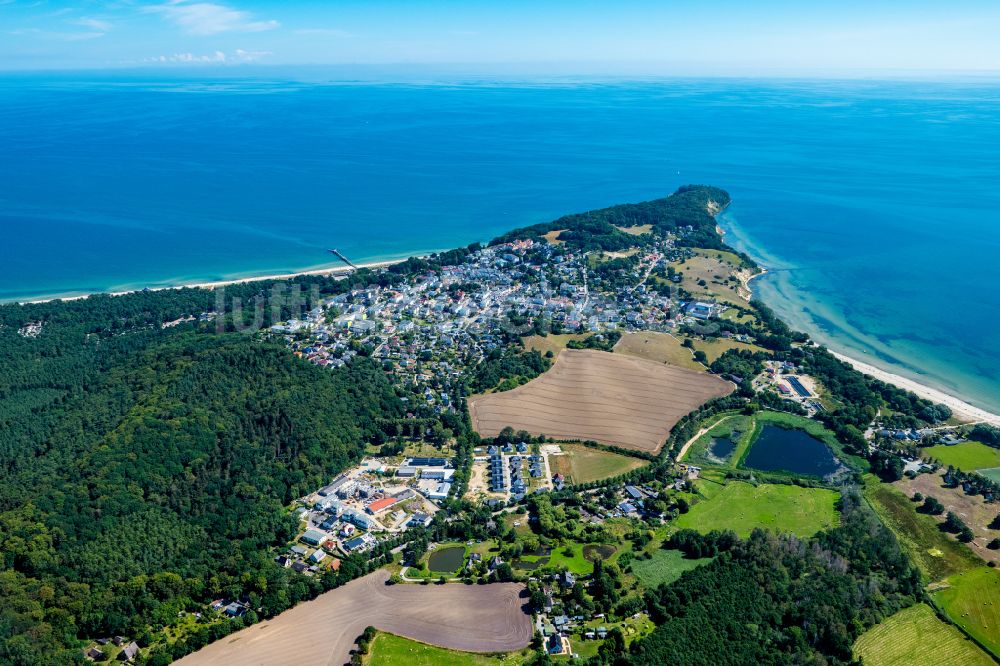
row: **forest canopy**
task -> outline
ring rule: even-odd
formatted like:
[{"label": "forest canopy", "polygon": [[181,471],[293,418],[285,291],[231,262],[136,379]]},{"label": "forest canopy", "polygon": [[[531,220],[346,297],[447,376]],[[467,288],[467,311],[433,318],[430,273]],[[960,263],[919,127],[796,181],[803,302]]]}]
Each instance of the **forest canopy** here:
[{"label": "forest canopy", "polygon": [[[368,358],[331,372],[295,358],[286,350],[237,333],[220,334],[188,324],[168,329],[137,325],[146,317],[167,316],[182,293],[134,296],[132,303],[162,299],[164,310],[140,309],[124,315],[130,299],[99,299],[45,306],[47,321],[38,337],[22,336],[11,325],[0,328],[0,594],[0,663],[62,664],[80,659],[78,638],[118,634],[137,635],[148,626],[163,626],[195,600],[282,592],[287,574],[271,563],[267,548],[293,538],[297,525],[285,506],[361,456],[365,442],[381,440],[378,420],[403,416],[401,404],[381,370]],[[279,610],[290,602],[276,597],[269,605]],[[132,321],[129,330],[107,323]],[[4,307],[8,319],[22,308]]]}]

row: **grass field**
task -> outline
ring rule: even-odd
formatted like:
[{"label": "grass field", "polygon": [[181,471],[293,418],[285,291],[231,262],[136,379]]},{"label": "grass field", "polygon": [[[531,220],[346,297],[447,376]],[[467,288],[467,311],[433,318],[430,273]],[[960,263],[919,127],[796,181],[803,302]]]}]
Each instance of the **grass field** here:
[{"label": "grass field", "polygon": [[646,224],[644,225],[638,225],[627,227],[618,226],[617,228],[621,231],[628,234],[636,236],[652,232],[652,224]]},{"label": "grass field", "polygon": [[680,551],[659,549],[652,553],[652,560],[636,559],[632,561],[632,572],[646,588],[654,588],[663,583],[671,583],[678,579],[684,572],[710,562],[712,558],[692,559],[686,559]]},{"label": "grass field", "polygon": [[865,481],[864,496],[886,526],[894,532],[901,544],[929,582],[934,582],[979,566],[982,562],[969,549],[940,531],[938,523],[933,517],[915,512],[916,505],[905,495],[892,486],[881,483],[873,476],[867,476]]},{"label": "grass field", "polygon": [[827,489],[807,488],[791,485],[765,484],[757,486],[742,482],[731,482],[715,495],[694,505],[687,514],[682,514],[676,521],[677,527],[694,529],[700,532],[708,532],[712,530],[732,530],[742,537],[747,537],[753,529],[758,527],[789,532],[802,536],[808,536],[839,523],[835,506],[838,496],[836,492]]},{"label": "grass field", "polygon": [[856,640],[854,647],[855,655],[864,661],[865,666],[950,666],[960,664],[964,666],[991,666],[995,663],[991,658],[957,629],[941,620],[928,605],[921,603],[900,611],[867,631]]},{"label": "grass field", "polygon": [[954,446],[940,445],[921,449],[921,455],[937,459],[945,465],[952,465],[964,471],[970,471],[985,468],[1000,467],[1000,449],[993,448],[979,442],[969,441]]},{"label": "grass field", "polygon": [[527,336],[522,338],[522,344],[526,350],[536,350],[544,355],[546,352],[551,351],[556,354],[567,346],[568,342],[572,340],[581,341],[592,335],[587,333],[585,334],[549,334],[545,336],[535,335]]},{"label": "grass field", "polygon": [[681,340],[669,334],[656,332],[636,332],[624,334],[614,348],[614,352],[646,359],[702,372],[706,371],[706,367],[694,360],[692,350],[682,346]]},{"label": "grass field", "polygon": [[762,347],[733,340],[719,339],[708,340],[692,339],[694,349],[682,347],[683,339],[665,333],[653,332],[625,333],[614,348],[615,352],[705,372],[706,367],[693,359],[693,351],[704,351],[710,364],[729,349],[739,349],[766,352]]},{"label": "grass field", "polygon": [[754,352],[759,352],[770,353],[765,349],[756,345],[731,340],[718,338],[710,340],[699,340],[697,339],[693,341],[695,350],[704,351],[707,357],[709,364],[714,361],[729,349],[746,350]]},{"label": "grass field", "polygon": [[529,656],[522,652],[518,652],[501,655],[485,655],[446,649],[429,645],[380,631],[369,646],[369,653],[363,663],[367,666],[396,666],[403,663],[409,666],[517,666],[526,662]]},{"label": "grass field", "polygon": [[[584,545],[582,544],[573,542],[568,544],[561,544],[553,549],[547,566],[557,569],[564,568],[578,575],[588,575],[592,573],[594,568],[593,563],[586,559],[583,554]],[[573,552],[570,556],[565,553],[567,549]]]},{"label": "grass field", "polygon": [[[683,287],[698,298],[705,297],[724,302],[747,306],[747,301],[743,299],[738,290],[739,282],[726,280],[742,266],[742,260],[735,254],[717,250],[695,250],[696,255],[682,262],[674,262],[670,264],[684,277]],[[705,281],[705,286],[698,284],[699,281]]]},{"label": "grass field", "polygon": [[601,450],[578,444],[559,444],[564,454],[548,456],[552,474],[561,473],[569,483],[586,483],[616,476],[646,465],[647,461]]},{"label": "grass field", "polygon": [[948,587],[934,593],[934,600],[942,608],[949,618],[982,643],[996,656],[1000,658],[1000,573],[995,569],[983,566],[949,578]]}]

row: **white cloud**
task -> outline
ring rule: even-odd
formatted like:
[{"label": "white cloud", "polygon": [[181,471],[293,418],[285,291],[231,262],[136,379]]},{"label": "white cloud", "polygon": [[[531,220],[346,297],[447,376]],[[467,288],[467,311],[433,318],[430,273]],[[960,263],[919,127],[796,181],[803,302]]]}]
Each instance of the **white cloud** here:
[{"label": "white cloud", "polygon": [[261,21],[253,20],[249,13],[220,4],[208,2],[189,2],[185,0],[172,0],[168,3],[149,7],[146,11],[158,13],[190,35],[212,35],[225,32],[256,32],[268,30],[278,27],[280,23],[274,20]]},{"label": "white cloud", "polygon": [[236,49],[233,55],[233,59],[239,62],[251,62],[259,60],[262,58],[272,55],[272,52],[268,51],[246,51],[242,49]]},{"label": "white cloud", "polygon": [[253,62],[270,55],[269,51],[248,51],[241,49],[237,49],[229,54],[222,51],[217,50],[210,54],[195,54],[188,52],[169,55],[162,55],[146,58],[145,63],[182,63],[193,64],[204,63],[227,64]]},{"label": "white cloud", "polygon": [[72,21],[73,24],[89,28],[96,31],[106,32],[111,30],[113,26],[110,22],[98,19],[87,17],[82,17]]}]

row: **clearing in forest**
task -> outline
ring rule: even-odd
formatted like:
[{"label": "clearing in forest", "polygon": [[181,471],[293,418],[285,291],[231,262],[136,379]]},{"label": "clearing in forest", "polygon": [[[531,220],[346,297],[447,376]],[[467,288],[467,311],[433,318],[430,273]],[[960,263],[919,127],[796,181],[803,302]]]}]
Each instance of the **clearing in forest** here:
[{"label": "clearing in forest", "polygon": [[474,427],[483,437],[495,437],[506,427],[559,439],[595,442],[650,453],[658,452],[672,427],[680,418],[711,399],[727,395],[734,389],[733,385],[717,377],[627,356],[599,351],[567,349],[560,353],[552,368],[532,381],[510,391],[477,396],[469,398],[469,409]]},{"label": "clearing in forest", "polygon": [[747,538],[754,528],[763,528],[792,533],[805,537],[838,524],[838,515],[835,507],[839,494],[835,491],[818,488],[806,488],[793,485],[763,484],[756,486],[743,482],[730,482],[720,491],[708,499],[702,499],[692,506],[688,513],[680,515],[675,523],[677,527],[694,529],[703,533],[715,530],[733,530],[742,538]]}]

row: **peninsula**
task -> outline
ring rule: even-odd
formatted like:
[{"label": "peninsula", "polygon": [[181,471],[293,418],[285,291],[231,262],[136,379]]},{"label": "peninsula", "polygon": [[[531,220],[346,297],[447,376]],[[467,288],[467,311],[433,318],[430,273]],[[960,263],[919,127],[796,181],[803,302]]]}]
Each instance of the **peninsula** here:
[{"label": "peninsula", "polygon": [[[662,198],[575,214],[505,234],[491,241],[386,265],[223,284],[0,307],[0,538],[5,556],[0,562],[0,659],[19,665],[114,659],[144,663],[391,664],[425,655],[427,663],[540,664],[831,663],[892,663],[901,654],[937,654],[950,663],[987,664],[1000,653],[1000,618],[990,602],[999,588],[1000,431],[989,414],[864,373],[782,322],[746,288],[759,266],[724,243],[714,217],[730,203],[723,189],[693,184]],[[278,296],[257,312],[233,306]]]}]

